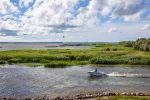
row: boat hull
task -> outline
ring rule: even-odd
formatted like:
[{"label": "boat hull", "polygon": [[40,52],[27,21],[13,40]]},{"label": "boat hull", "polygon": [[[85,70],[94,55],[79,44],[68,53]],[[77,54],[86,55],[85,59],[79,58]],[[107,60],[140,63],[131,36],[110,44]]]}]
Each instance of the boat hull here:
[{"label": "boat hull", "polygon": [[108,76],[106,74],[97,72],[88,72],[91,77],[99,77]]}]

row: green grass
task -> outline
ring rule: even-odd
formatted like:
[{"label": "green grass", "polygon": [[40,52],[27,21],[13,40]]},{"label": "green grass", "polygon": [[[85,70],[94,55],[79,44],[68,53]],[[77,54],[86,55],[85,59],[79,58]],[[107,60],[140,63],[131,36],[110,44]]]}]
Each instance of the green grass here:
[{"label": "green grass", "polygon": [[40,50],[19,50],[5,51],[1,51],[0,54],[0,64],[8,63],[11,64],[18,64],[23,63],[32,64],[33,62],[33,66],[36,66],[36,62],[37,63],[46,67],[65,67],[75,65],[85,65],[89,64],[100,65],[150,65],[150,52],[146,52],[133,49],[135,48],[127,47],[123,46],[125,45],[115,44],[85,44],[91,46],[95,46],[94,48],[88,49],[58,49]]},{"label": "green grass", "polygon": [[100,97],[97,99],[95,100],[150,100],[150,96],[112,96],[108,97]]},{"label": "green grass", "polygon": [[60,62],[56,61],[52,61],[54,62],[47,63],[43,66],[45,67],[48,68],[62,68],[72,65],[70,63],[61,61],[62,62],[58,61]]}]

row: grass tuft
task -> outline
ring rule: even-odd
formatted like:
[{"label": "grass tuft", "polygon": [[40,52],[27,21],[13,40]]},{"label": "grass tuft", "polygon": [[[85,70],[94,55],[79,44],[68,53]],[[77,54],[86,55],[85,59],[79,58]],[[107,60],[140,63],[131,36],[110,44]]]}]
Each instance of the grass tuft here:
[{"label": "grass tuft", "polygon": [[112,96],[108,97],[100,97],[95,100],[150,100],[150,96]]}]

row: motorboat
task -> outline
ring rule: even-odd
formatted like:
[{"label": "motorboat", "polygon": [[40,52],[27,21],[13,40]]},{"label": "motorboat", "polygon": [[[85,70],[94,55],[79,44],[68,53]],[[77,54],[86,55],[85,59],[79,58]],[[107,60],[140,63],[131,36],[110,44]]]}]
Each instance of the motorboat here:
[{"label": "motorboat", "polygon": [[91,77],[99,77],[108,76],[103,72],[98,72],[96,68],[94,71],[90,71],[88,72]]}]

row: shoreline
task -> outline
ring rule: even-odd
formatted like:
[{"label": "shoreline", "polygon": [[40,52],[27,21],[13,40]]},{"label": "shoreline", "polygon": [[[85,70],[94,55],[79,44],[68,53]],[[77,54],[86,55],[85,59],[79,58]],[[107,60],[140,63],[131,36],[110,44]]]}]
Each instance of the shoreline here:
[{"label": "shoreline", "polygon": [[118,96],[148,96],[149,97],[150,96],[150,92],[144,92],[146,93],[142,92],[124,92],[120,93],[114,92],[92,92],[94,93],[80,94],[74,96],[60,97],[59,96],[51,99],[49,100],[75,100],[80,99],[78,100],[85,99],[83,100],[91,99],[89,100],[93,99],[93,100],[99,97],[103,97]]},{"label": "shoreline", "polygon": [[63,89],[53,91],[52,90],[48,96],[47,94],[47,96],[55,98],[56,97],[65,97],[78,95],[82,94],[101,93],[116,93],[120,94],[125,93],[148,93],[146,92],[150,93],[150,88],[147,88],[147,86],[123,86],[117,85],[113,86],[109,85],[101,86],[102,85],[98,86],[89,86],[81,87],[83,86],[74,87],[70,87]]},{"label": "shoreline", "polygon": [[[79,65],[77,64],[75,65],[76,64],[64,67],[62,68],[66,68],[74,66],[87,66],[100,67],[143,67],[147,68],[150,67],[150,65],[136,65],[122,64],[116,64],[112,65],[106,64],[91,64]],[[0,65],[4,66],[7,65],[24,65],[28,67],[44,67],[44,64],[40,63],[32,63],[28,62],[30,63],[10,63],[12,64],[7,63],[3,63],[1,64],[0,62]],[[51,67],[50,66],[50,68],[51,68]],[[56,68],[57,68],[57,67],[56,66]],[[58,68],[59,68],[59,67],[58,66]]]},{"label": "shoreline", "polygon": [[96,100],[96,98],[100,98],[104,97],[108,98],[111,97],[124,96],[131,97],[129,96],[140,97],[149,97],[150,99],[150,91],[146,92],[92,92],[79,94],[68,96],[62,96],[52,97],[52,98],[48,96],[41,96],[33,98],[27,98],[29,97],[25,98],[21,98],[9,97],[4,97],[0,96],[0,99],[3,100]]}]

